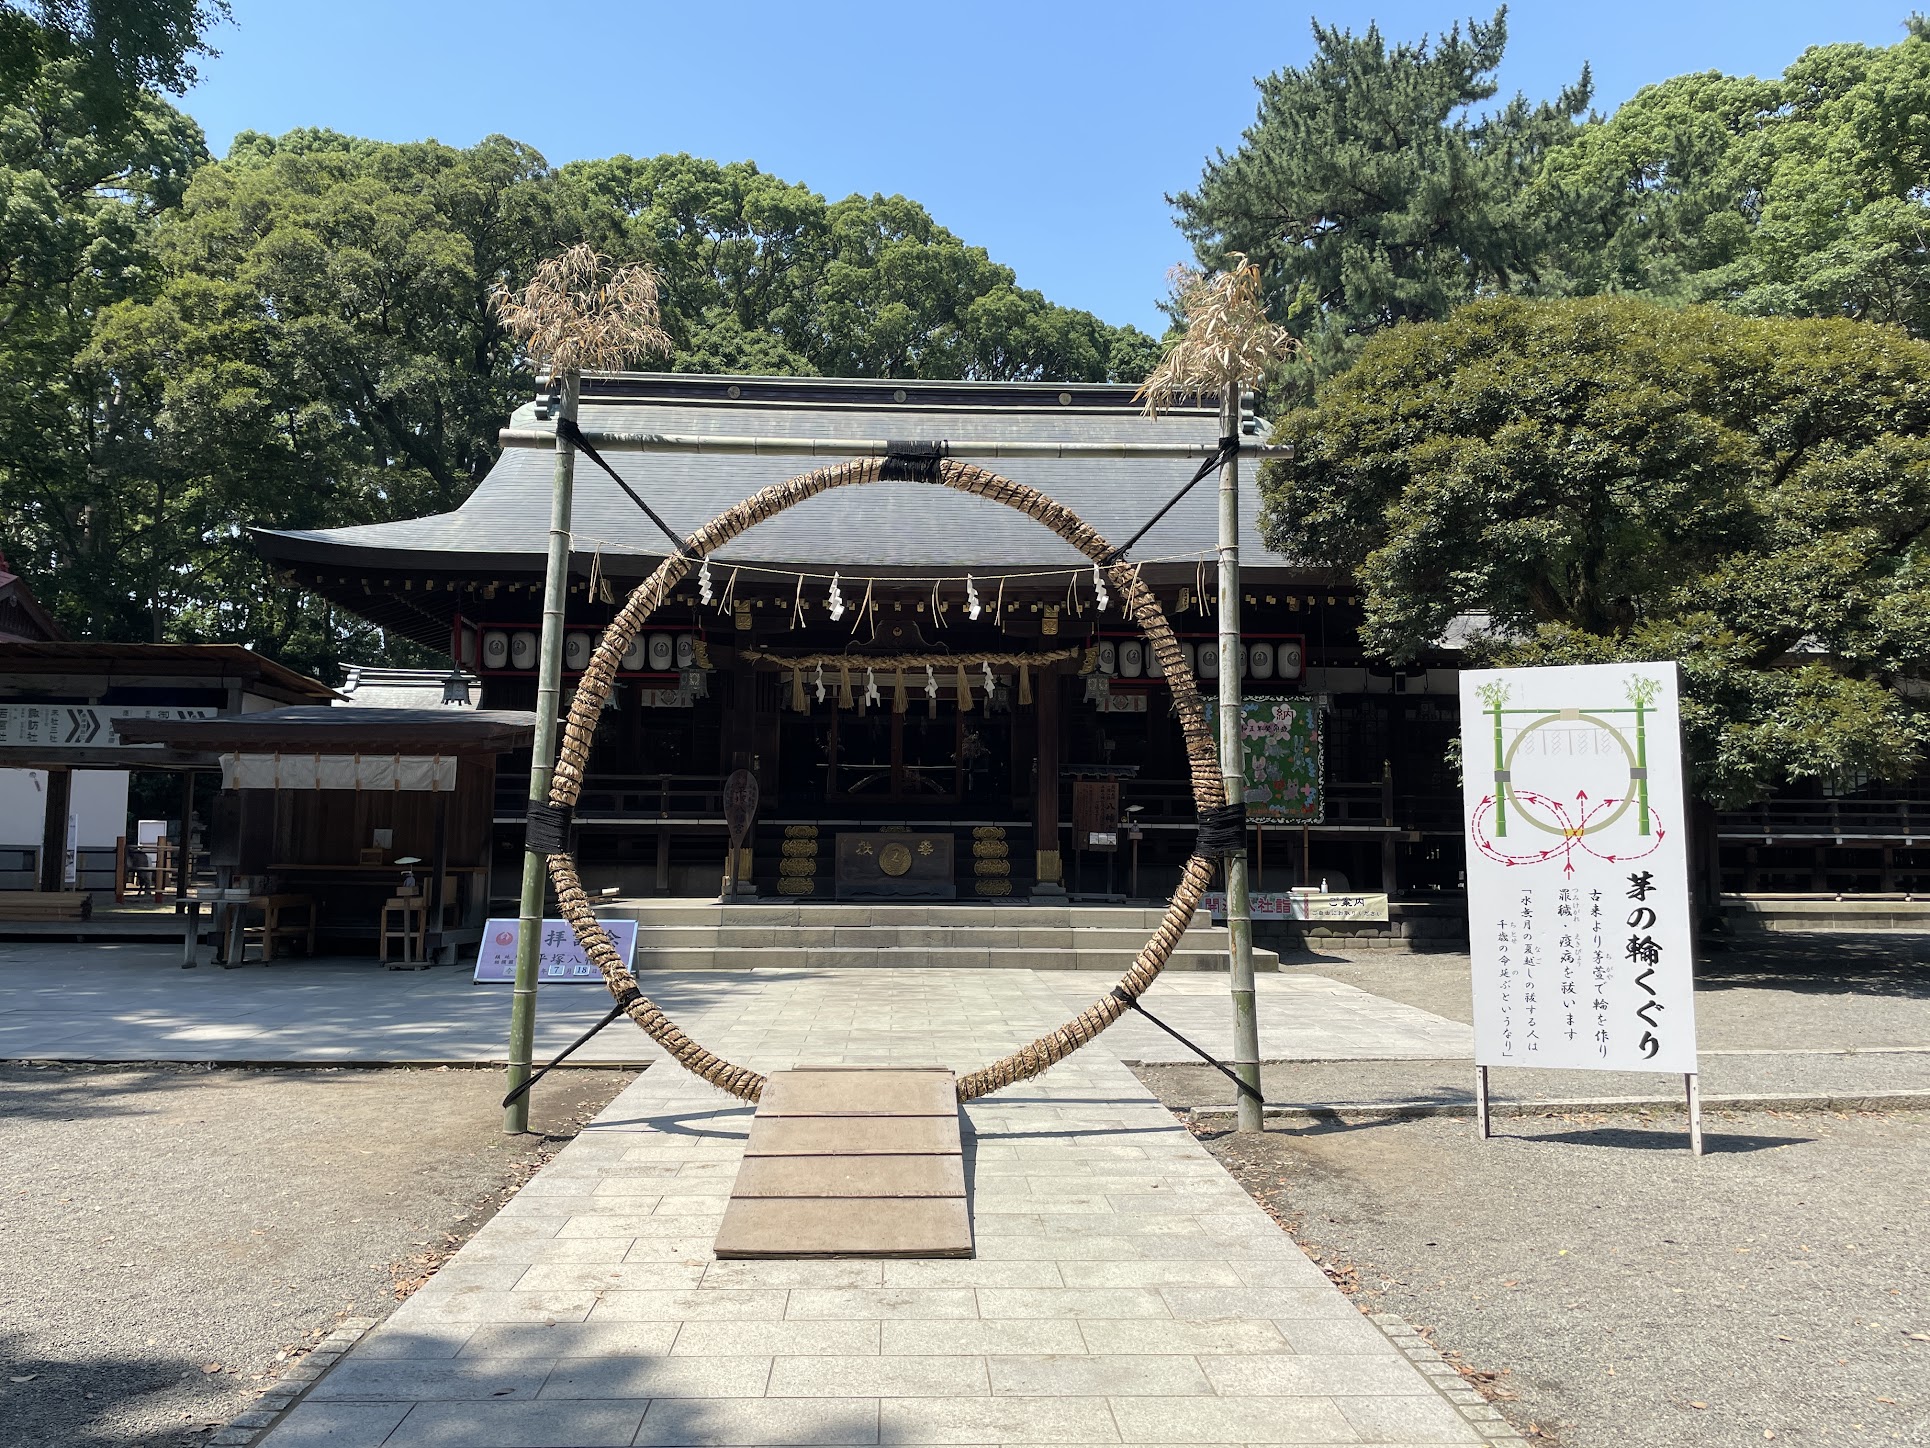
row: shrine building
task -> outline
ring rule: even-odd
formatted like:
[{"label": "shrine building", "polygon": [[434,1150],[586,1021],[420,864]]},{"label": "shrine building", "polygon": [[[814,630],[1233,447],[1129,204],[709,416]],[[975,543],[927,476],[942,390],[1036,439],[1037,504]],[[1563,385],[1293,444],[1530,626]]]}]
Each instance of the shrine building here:
[{"label": "shrine building", "polygon": [[[575,815],[584,883],[630,896],[716,897],[727,851],[723,782],[737,768],[754,772],[762,799],[741,878],[765,897],[996,900],[1048,895],[1156,899],[1168,893],[1196,832],[1185,756],[1166,681],[1116,600],[1099,597],[1092,564],[1032,518],[984,499],[909,480],[832,489],[750,528],[685,579],[625,657]],[[1256,466],[1243,468],[1241,658],[1219,659],[1216,593],[1217,488],[1210,477],[1162,515],[1126,555],[1164,605],[1210,699],[1219,668],[1240,667],[1245,691],[1305,720],[1311,784],[1259,814],[1250,844],[1260,893],[1319,884],[1458,911],[1463,869],[1458,785],[1447,760],[1458,726],[1454,648],[1397,669],[1362,651],[1360,601],[1347,579],[1270,551],[1261,537]],[[1199,464],[1183,456],[998,455],[999,444],[1217,443],[1218,407],[1209,402],[1145,418],[1127,386],[622,374],[585,376],[579,422],[586,434],[660,434],[721,439],[719,451],[602,450],[630,488],[681,536],[762,488],[841,459],[836,451],[755,453],[746,439],[949,439],[950,453],[1061,501],[1116,545],[1130,539],[1174,498]],[[554,448],[554,390],[516,411],[495,467],[455,512],[384,524],[254,534],[282,580],[455,659],[479,680],[483,709],[534,709]],[[566,695],[622,599],[669,551],[665,535],[590,457],[577,456],[564,668]],[[1769,814],[1723,822],[1724,889],[1900,888],[1915,861],[1907,800],[1861,858],[1837,840],[1803,839],[1787,877],[1763,866]],[[515,895],[529,757],[506,755],[496,780],[493,897]],[[840,859],[838,837],[910,831],[924,853],[890,886],[868,860]],[[1249,415],[1243,431],[1260,442],[1266,424]]]}]

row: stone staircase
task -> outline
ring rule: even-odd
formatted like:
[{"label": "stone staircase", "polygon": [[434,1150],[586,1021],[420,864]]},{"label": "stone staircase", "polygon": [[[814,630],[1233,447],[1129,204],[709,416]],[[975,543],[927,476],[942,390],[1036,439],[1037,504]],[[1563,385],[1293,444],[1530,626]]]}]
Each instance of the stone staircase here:
[{"label": "stone staircase", "polygon": [[[636,969],[1009,968],[1122,972],[1144,945],[1164,912],[1150,908],[1053,904],[801,904],[780,902],[726,905],[698,900],[618,899],[598,903],[603,919],[635,919],[638,923]],[[1198,911],[1167,966],[1168,970],[1226,970],[1227,933]],[[1278,954],[1255,947],[1255,970],[1278,971]]]}]

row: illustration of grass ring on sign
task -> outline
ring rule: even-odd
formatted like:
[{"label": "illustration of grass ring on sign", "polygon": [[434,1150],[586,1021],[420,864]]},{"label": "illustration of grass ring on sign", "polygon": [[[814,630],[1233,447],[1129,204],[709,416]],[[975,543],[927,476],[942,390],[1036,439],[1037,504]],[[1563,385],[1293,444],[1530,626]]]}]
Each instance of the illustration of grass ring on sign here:
[{"label": "illustration of grass ring on sign", "polygon": [[1627,681],[1625,703],[1558,709],[1509,707],[1509,685],[1498,680],[1481,685],[1479,693],[1491,743],[1492,790],[1481,801],[1472,819],[1472,842],[1484,856],[1510,866],[1551,865],[1573,875],[1577,851],[1611,863],[1637,860],[1657,850],[1673,822],[1664,820],[1649,798],[1648,741],[1658,686],[1653,679],[1637,677]]}]

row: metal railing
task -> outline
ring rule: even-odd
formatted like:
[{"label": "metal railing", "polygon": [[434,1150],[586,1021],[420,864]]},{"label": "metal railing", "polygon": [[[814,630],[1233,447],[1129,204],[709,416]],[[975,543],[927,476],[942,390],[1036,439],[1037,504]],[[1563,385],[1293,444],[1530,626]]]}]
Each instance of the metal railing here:
[{"label": "metal railing", "polygon": [[[577,820],[716,819],[723,815],[723,787],[718,777],[665,774],[618,775],[597,773],[584,782],[575,810]],[[497,816],[521,818],[527,808],[528,776],[500,775],[496,781],[495,808]]]},{"label": "metal railing", "polygon": [[1772,799],[1746,809],[1721,812],[1718,816],[1718,836],[1724,840],[1765,842],[1786,840],[1792,842],[1848,840],[1895,841],[1920,839],[1930,843],[1930,802],[1913,800],[1877,800],[1844,798],[1817,800]]}]

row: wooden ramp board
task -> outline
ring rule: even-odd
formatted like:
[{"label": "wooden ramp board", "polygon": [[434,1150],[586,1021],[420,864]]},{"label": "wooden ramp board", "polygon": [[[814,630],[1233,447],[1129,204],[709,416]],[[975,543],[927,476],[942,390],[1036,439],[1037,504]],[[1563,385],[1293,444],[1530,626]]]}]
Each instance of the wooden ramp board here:
[{"label": "wooden ramp board", "polygon": [[947,1069],[825,1067],[773,1072],[761,1095],[745,1154],[714,1248],[718,1258],[878,1257],[969,1257],[973,1254],[954,1073]]}]

